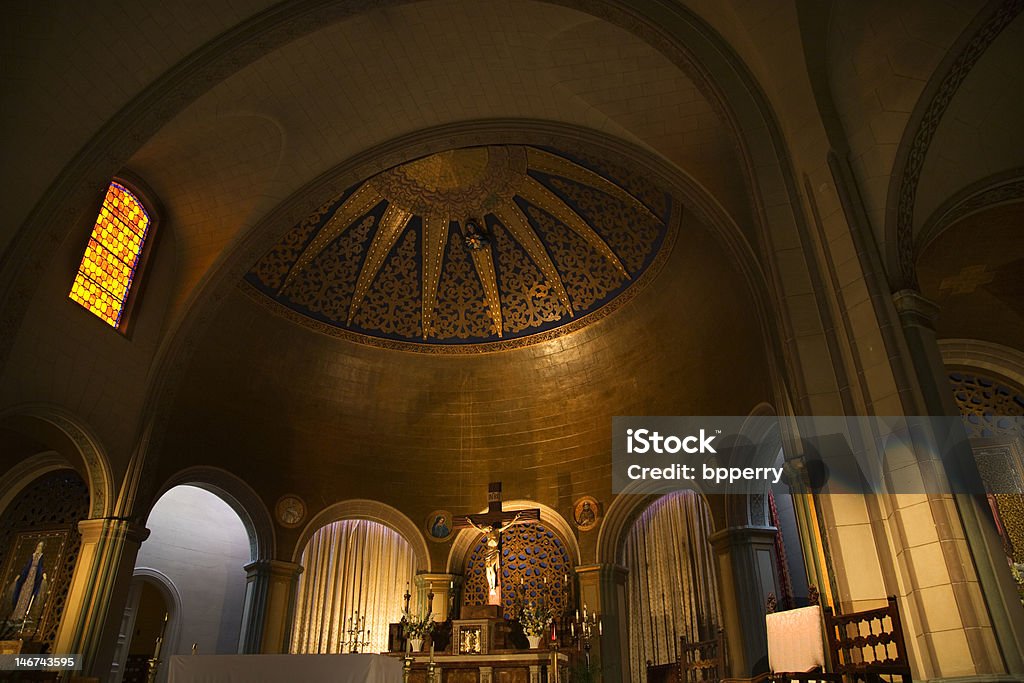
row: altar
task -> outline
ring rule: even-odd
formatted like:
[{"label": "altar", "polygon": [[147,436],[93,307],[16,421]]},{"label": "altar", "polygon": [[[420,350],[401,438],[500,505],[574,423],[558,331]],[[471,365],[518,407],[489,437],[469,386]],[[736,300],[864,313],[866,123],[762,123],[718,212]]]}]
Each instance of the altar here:
[{"label": "altar", "polygon": [[364,654],[306,655],[253,655],[177,655],[169,658],[167,683],[293,683],[297,681],[315,681],[319,683],[402,683],[403,675],[402,662],[391,656]]},{"label": "altar", "polygon": [[[411,659],[406,683],[566,683],[570,680],[568,674],[569,660],[568,655],[562,652],[555,653],[547,650],[495,652],[484,655],[437,654],[433,656],[423,653],[412,655],[392,654],[393,657],[403,657],[398,661],[407,662]],[[428,679],[431,668],[433,668],[433,680]],[[557,661],[557,674],[554,665]]]}]

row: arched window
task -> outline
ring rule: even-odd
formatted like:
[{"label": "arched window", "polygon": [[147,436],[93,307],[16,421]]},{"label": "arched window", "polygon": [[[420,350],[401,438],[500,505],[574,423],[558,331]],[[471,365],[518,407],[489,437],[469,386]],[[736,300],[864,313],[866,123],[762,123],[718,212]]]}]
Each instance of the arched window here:
[{"label": "arched window", "polygon": [[126,187],[122,182],[115,180],[109,186],[73,284],[69,297],[87,309],[116,330],[123,328],[133,284],[138,273],[146,240],[153,228],[154,218],[136,193]]}]

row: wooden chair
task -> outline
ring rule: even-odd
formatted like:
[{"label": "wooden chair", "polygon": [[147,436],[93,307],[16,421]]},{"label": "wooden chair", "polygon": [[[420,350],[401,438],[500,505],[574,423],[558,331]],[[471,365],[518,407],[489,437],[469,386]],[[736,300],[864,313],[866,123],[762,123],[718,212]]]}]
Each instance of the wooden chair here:
[{"label": "wooden chair", "polygon": [[717,683],[726,675],[724,631],[720,628],[712,639],[692,643],[688,643],[684,637],[680,638],[679,658],[677,662],[679,673],[679,683]]},{"label": "wooden chair", "polygon": [[725,652],[724,633],[722,629],[718,629],[716,636],[712,639],[691,643],[687,642],[685,637],[681,637],[677,662],[657,665],[647,662],[647,683],[719,683],[725,672]]},{"label": "wooden chair", "polygon": [[905,683],[911,683],[912,678],[898,605],[895,597],[889,595],[886,607],[840,615],[835,615],[830,607],[825,608],[825,627],[833,670],[846,676],[849,681],[864,681],[868,683],[901,680]]}]

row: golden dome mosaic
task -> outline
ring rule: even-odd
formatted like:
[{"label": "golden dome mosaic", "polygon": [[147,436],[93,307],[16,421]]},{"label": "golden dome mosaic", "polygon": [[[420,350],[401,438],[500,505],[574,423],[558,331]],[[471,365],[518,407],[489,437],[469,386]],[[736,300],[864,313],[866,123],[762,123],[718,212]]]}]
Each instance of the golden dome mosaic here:
[{"label": "golden dome mosaic", "polygon": [[604,159],[531,146],[483,146],[448,150],[396,166],[348,189],[297,225],[249,271],[245,279],[255,295],[295,319],[323,331],[379,345],[435,350],[527,343],[572,330],[614,309],[613,301],[621,301],[667,253],[672,237],[674,206],[670,196],[639,175]]}]

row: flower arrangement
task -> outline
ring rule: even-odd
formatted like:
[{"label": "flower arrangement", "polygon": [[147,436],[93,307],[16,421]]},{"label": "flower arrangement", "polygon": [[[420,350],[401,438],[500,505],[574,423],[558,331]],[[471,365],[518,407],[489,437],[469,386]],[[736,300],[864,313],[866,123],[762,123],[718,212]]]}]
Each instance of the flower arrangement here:
[{"label": "flower arrangement", "polygon": [[426,637],[433,631],[435,624],[430,614],[423,617],[416,617],[407,613],[403,615],[402,622],[403,633],[405,637],[410,638],[422,639]]},{"label": "flower arrangement", "polygon": [[[427,613],[423,617],[413,615],[409,610],[409,594],[407,589],[405,597],[406,601],[402,613],[401,623],[404,636],[410,639],[424,639],[434,630],[435,623],[432,617],[432,608],[427,610]],[[428,601],[432,604],[433,596],[433,591],[428,596]]]},{"label": "flower arrangement", "polygon": [[517,619],[528,636],[543,636],[545,633],[553,618],[552,612],[543,602],[538,603],[532,601],[520,609]]}]

